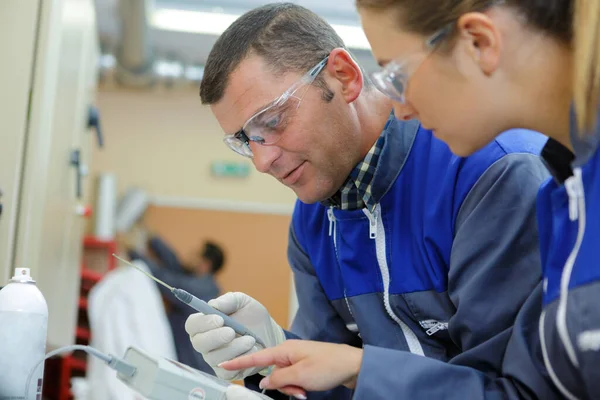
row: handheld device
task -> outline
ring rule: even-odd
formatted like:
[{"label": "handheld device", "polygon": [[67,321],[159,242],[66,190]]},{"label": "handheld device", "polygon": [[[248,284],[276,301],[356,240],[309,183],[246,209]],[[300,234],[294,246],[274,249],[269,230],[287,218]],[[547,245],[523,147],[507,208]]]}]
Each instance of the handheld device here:
[{"label": "handheld device", "polygon": [[218,315],[223,318],[225,326],[232,328],[238,335],[243,336],[247,335],[252,337],[257,341],[255,342],[265,348],[267,347],[262,340],[256,335],[243,325],[229,316],[214,308],[204,301],[194,296],[185,290],[173,287],[158,279],[140,268],[134,264],[114,254],[113,255],[114,257],[123,262],[133,267],[158,283],[170,290],[177,299],[199,312],[206,314],[211,314]]},{"label": "handheld device", "polygon": [[[226,391],[230,383],[167,358],[153,356],[138,348],[132,346],[128,347],[123,358],[108,354],[87,345],[70,345],[51,351],[43,358],[38,361],[35,367],[30,370],[29,375],[24,374],[23,379],[27,378],[25,387],[27,388],[24,397],[22,391],[9,398],[22,399],[36,399],[36,394],[29,390],[35,373],[41,373],[40,367],[46,359],[62,354],[80,350],[105,362],[107,366],[117,372],[117,378],[129,387],[149,400],[227,400]],[[41,397],[41,381],[32,382],[34,387],[38,386],[37,399]],[[0,396],[3,392],[3,386],[0,390]]]},{"label": "handheld device", "polygon": [[117,373],[117,377],[128,386],[150,400],[203,400],[207,399],[226,400],[226,390],[230,383],[172,360],[154,357],[135,347],[129,347],[125,354],[123,360],[135,368],[135,373],[132,375]]}]

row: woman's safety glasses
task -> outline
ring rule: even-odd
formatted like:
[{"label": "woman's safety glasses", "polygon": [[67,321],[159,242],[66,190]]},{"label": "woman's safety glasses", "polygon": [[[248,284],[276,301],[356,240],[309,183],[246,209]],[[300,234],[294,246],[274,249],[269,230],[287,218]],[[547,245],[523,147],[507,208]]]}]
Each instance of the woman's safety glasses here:
[{"label": "woman's safety glasses", "polygon": [[[400,59],[393,60],[388,63],[381,70],[371,74],[371,79],[376,88],[385,95],[394,101],[403,104],[405,103],[405,92],[408,81],[413,72],[417,69],[421,62],[425,60],[426,56],[418,55],[420,60],[417,65],[414,65],[414,57],[410,57],[402,60]],[[425,46],[429,54],[452,29],[448,26],[435,33],[425,42]],[[413,64],[413,69],[409,71],[410,64]]]},{"label": "woman's safety glasses", "polygon": [[[402,59],[398,59],[391,61],[380,71],[371,74],[372,81],[379,91],[394,101],[403,104],[405,103],[405,93],[409,78],[425,59],[453,30],[456,24],[452,22],[436,32],[425,41],[425,48],[427,52],[426,56],[417,57],[420,61],[415,64],[414,58]],[[478,10],[481,11],[503,4],[506,0],[491,0]],[[411,71],[408,70],[412,63]]]}]

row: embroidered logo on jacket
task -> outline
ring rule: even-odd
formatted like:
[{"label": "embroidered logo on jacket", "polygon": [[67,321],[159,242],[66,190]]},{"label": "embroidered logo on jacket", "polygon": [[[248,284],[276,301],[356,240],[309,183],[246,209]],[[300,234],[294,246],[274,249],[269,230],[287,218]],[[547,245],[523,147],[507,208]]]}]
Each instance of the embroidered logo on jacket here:
[{"label": "embroidered logo on jacket", "polygon": [[591,330],[589,331],[585,331],[578,335],[578,344],[579,348],[582,352],[587,351],[600,351],[600,330]]}]

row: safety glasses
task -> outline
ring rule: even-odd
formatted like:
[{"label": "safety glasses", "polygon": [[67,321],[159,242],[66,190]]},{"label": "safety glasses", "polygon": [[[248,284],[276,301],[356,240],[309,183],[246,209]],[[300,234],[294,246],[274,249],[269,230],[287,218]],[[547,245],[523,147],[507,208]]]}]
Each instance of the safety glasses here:
[{"label": "safety glasses", "polygon": [[250,146],[250,142],[254,142],[262,145],[273,145],[279,141],[282,133],[296,114],[302,99],[309,87],[327,64],[328,56],[308,71],[303,77],[267,106],[249,118],[238,132],[225,136],[223,140],[227,146],[237,153],[248,158],[252,158],[253,154]]},{"label": "safety glasses", "polygon": [[[410,78],[419,67],[424,60],[429,56],[444,39],[446,39],[455,27],[455,22],[452,22],[436,32],[425,41],[426,56],[410,57],[391,61],[380,71],[371,74],[371,79],[374,85],[385,95],[394,101],[403,104],[405,103],[405,93],[408,82]],[[483,11],[492,7],[504,4],[505,0],[491,0],[477,11]],[[415,62],[415,58],[420,61]]]},{"label": "safety glasses", "polygon": [[[452,28],[451,26],[448,26],[438,31],[426,40],[425,47],[428,53],[424,56],[420,55],[393,60],[388,63],[381,70],[371,74],[371,79],[374,85],[378,90],[391,99],[396,102],[405,104],[405,92],[410,76],[417,70],[420,65],[442,40],[448,35]],[[415,59],[419,60],[415,66]]]}]

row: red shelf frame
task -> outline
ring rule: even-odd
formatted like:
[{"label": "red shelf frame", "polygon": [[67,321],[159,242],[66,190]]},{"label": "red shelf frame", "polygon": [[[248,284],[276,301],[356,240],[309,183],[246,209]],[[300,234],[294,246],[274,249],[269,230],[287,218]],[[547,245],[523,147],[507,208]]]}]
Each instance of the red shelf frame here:
[{"label": "red shelf frame", "polygon": [[94,283],[98,282],[102,279],[103,275],[99,273],[92,271],[88,269],[84,266],[82,266],[80,273],[82,281],[83,280],[88,280]]},{"label": "red shelf frame", "polygon": [[88,302],[87,298],[83,297],[81,297],[79,298],[79,302],[78,304],[79,310],[87,310],[88,306]]},{"label": "red shelf frame", "polygon": [[111,255],[117,252],[117,243],[113,240],[98,239],[98,238],[91,236],[85,236],[83,241],[84,243],[84,248],[101,248],[105,249],[108,253],[108,269],[111,270],[116,268],[117,260]]},{"label": "red shelf frame", "polygon": [[[71,354],[60,359],[60,380],[58,390],[58,400],[69,400],[73,398],[70,388],[70,381],[74,371],[86,373],[87,369],[87,363],[86,359],[76,357]],[[102,279],[103,274],[91,270],[82,262],[80,273],[82,292],[78,301],[78,305],[79,313],[87,313],[88,305],[87,294],[92,287]],[[113,240],[104,240],[91,236],[86,236],[83,240],[84,249],[104,249],[107,253],[107,270],[113,270],[117,264],[117,260],[111,255],[117,252],[117,243]],[[90,342],[92,335],[90,329],[84,326],[78,326],[76,329],[76,339],[81,342]]]},{"label": "red shelf frame", "polygon": [[76,330],[76,338],[79,339],[89,342],[91,338],[91,332],[89,329],[82,327],[77,327]]}]

